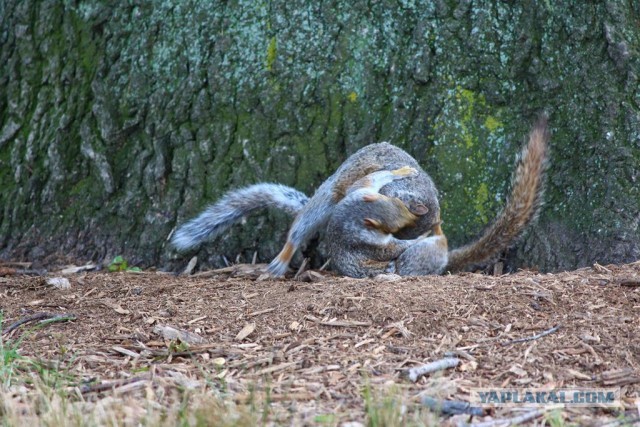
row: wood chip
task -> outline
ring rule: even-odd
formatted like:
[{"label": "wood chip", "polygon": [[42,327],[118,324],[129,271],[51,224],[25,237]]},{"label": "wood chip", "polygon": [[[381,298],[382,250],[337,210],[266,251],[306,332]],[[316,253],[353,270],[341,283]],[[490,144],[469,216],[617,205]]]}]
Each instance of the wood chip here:
[{"label": "wood chip", "polygon": [[136,358],[140,357],[140,354],[135,352],[131,350],[126,349],[122,347],[116,346],[115,346],[111,349],[117,352],[131,357]]},{"label": "wood chip", "polygon": [[157,334],[162,336],[166,340],[179,340],[187,344],[200,344],[205,342],[204,338],[194,333],[188,331],[175,328],[170,326],[164,325],[156,325],[152,331]]},{"label": "wood chip", "polygon": [[58,272],[59,274],[66,275],[70,275],[86,271],[93,270],[98,267],[97,266],[97,265],[93,263],[89,263],[82,266],[70,266],[63,269]]},{"label": "wood chip", "polygon": [[275,308],[268,308],[270,309],[266,309],[254,312],[248,314],[247,317],[252,318],[250,317],[260,316],[258,315],[269,313],[275,310]]},{"label": "wood chip", "polygon": [[303,282],[311,283],[320,282],[324,280],[324,276],[321,274],[317,272],[311,270],[307,270],[299,275],[296,280]]},{"label": "wood chip", "polygon": [[299,363],[297,362],[288,362],[269,367],[261,370],[255,374],[259,376],[276,372],[287,369],[291,367],[295,366]]},{"label": "wood chip", "polygon": [[577,379],[586,380],[592,380],[595,379],[591,377],[591,376],[578,371],[570,368],[566,369],[566,371],[573,377]]},{"label": "wood chip", "polygon": [[197,264],[198,259],[197,256],[193,256],[195,257],[192,257],[187,265],[181,274],[185,276],[191,275]]},{"label": "wood chip", "polygon": [[254,332],[256,326],[255,323],[249,323],[244,326],[238,333],[235,338],[236,341],[242,341],[247,338],[250,334]]},{"label": "wood chip", "polygon": [[391,273],[387,274],[379,274],[375,276],[373,280],[378,283],[392,282],[396,282],[402,280],[402,277],[399,275]]},{"label": "wood chip", "polygon": [[128,310],[123,308],[119,305],[110,301],[102,301],[102,304],[112,309],[117,313],[123,315],[128,315],[132,313]]},{"label": "wood chip", "polygon": [[314,322],[324,326],[343,327],[364,327],[371,326],[371,322],[347,321],[340,321],[336,320],[330,321],[323,321],[311,315],[307,315],[304,319],[310,320]]},{"label": "wood chip", "polygon": [[187,322],[188,324],[192,324],[205,319],[209,316],[206,315],[205,315],[198,317]]},{"label": "wood chip", "polygon": [[640,376],[637,375],[633,369],[628,368],[628,369],[613,370],[607,371],[602,373],[599,379],[602,385],[607,387],[612,386],[620,386],[632,384],[640,383]]},{"label": "wood chip", "polygon": [[65,290],[70,289],[71,285],[68,279],[63,277],[56,277],[54,278],[47,278],[46,281],[47,284],[52,286],[58,289]]}]

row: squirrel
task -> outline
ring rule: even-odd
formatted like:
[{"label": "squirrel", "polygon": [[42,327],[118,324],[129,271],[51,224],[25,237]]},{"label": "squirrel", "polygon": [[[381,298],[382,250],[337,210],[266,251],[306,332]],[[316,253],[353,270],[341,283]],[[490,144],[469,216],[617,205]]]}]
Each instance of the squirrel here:
[{"label": "squirrel", "polygon": [[384,195],[399,198],[418,218],[415,227],[407,227],[397,232],[396,237],[403,239],[411,239],[423,234],[421,230],[429,230],[440,209],[435,185],[428,174],[420,168],[416,160],[403,150],[385,142],[365,146],[353,154],[319,187],[311,198],[293,188],[273,183],[261,183],[228,192],[217,202],[206,208],[201,214],[178,227],[171,239],[173,246],[182,251],[192,248],[209,239],[220,235],[233,224],[257,209],[273,207],[295,215],[295,219],[289,231],[287,242],[280,253],[269,266],[269,272],[274,276],[279,277],[284,275],[295,252],[327,224],[335,206],[344,196],[348,188],[354,183],[375,170],[384,169],[392,170],[407,166],[417,170],[417,174],[385,185],[379,192]]},{"label": "squirrel", "polygon": [[[269,265],[268,272],[275,277],[282,277],[286,272],[294,253],[302,246],[317,232],[324,228],[331,217],[335,207],[342,199],[350,186],[373,171],[378,169],[393,170],[407,166],[415,169],[418,173],[400,180],[394,180],[380,189],[380,194],[400,199],[417,218],[415,226],[402,228],[394,235],[400,239],[414,239],[430,229],[440,211],[437,190],[430,176],[420,167],[415,159],[403,150],[385,142],[365,146],[353,154],[320,186],[312,197],[297,215],[288,233],[287,241],[279,254]],[[334,268],[339,260],[332,260]]]},{"label": "squirrel", "polygon": [[349,188],[344,191],[345,196],[336,206],[328,223],[326,234],[330,256],[334,263],[334,269],[337,273],[356,278],[372,276],[383,273],[395,273],[405,276],[412,276],[442,273],[448,262],[448,249],[446,237],[442,231],[439,219],[433,226],[432,235],[428,237],[424,236],[409,240],[396,238],[393,234],[407,227],[414,227],[418,217],[410,211],[400,199],[379,194],[380,188],[396,179],[401,179],[418,173],[414,168],[406,167],[391,171],[385,170],[374,172],[357,181]]},{"label": "squirrel", "polygon": [[416,175],[418,173],[416,169],[406,166],[392,171],[382,170],[370,174],[358,180],[348,188],[342,189],[342,199],[335,207],[327,225],[326,235],[329,253],[333,262],[333,269],[339,274],[354,277],[364,277],[379,274],[389,270],[390,260],[394,260],[420,239],[405,240],[396,238],[393,234],[404,228],[415,226],[418,216],[412,213],[399,198],[382,195],[378,192],[383,186],[393,181]]},{"label": "squirrel", "polygon": [[[538,213],[543,193],[543,180],[547,161],[546,152],[549,137],[546,116],[542,116],[531,131],[528,142],[518,157],[512,180],[512,191],[503,210],[479,238],[460,248],[448,251],[446,238],[440,227],[440,211],[436,188],[430,177],[409,154],[399,148],[384,142],[365,146],[352,155],[322,184],[311,198],[292,188],[277,184],[263,183],[228,192],[221,200],[209,207],[198,216],[178,228],[172,239],[173,245],[180,250],[187,249],[221,233],[245,215],[259,208],[275,207],[296,215],[288,234],[287,241],[280,253],[269,265],[269,272],[277,278],[284,275],[295,252],[315,234],[326,226],[339,203],[348,195],[349,188],[355,183],[378,169],[393,170],[407,166],[418,171],[415,175],[393,180],[378,190],[381,195],[399,199],[416,218],[413,226],[407,226],[392,234],[399,239],[415,239],[422,236],[421,240],[410,246],[400,256],[388,260],[399,275],[439,274],[445,271],[456,272],[490,260],[513,244]],[[341,260],[333,259],[334,268]],[[432,231],[432,237],[423,237]]]}]

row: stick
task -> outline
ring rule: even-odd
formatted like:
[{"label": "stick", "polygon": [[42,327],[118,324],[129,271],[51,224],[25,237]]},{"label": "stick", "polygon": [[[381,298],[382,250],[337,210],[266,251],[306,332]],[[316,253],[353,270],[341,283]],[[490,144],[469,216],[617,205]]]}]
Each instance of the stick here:
[{"label": "stick", "polygon": [[323,271],[327,268],[331,261],[331,258],[329,258],[321,267],[319,270],[319,271]]},{"label": "stick", "polygon": [[341,321],[337,320],[333,321],[323,321],[311,315],[307,315],[304,319],[309,320],[324,326],[345,327],[371,326],[372,324],[370,322],[350,321]]},{"label": "stick", "polygon": [[103,383],[91,385],[86,385],[79,387],[80,393],[85,394],[95,392],[99,392],[106,391],[120,387],[128,384],[135,383],[141,381],[149,380],[149,375],[145,376],[141,376],[133,377],[108,383]]},{"label": "stick", "polygon": [[304,259],[299,268],[294,276],[294,280],[297,280],[299,277],[305,270],[309,261],[309,258],[304,258]]},{"label": "stick", "polygon": [[484,422],[476,423],[469,425],[469,427],[506,427],[521,424],[539,417],[545,414],[547,410],[540,409],[531,411],[515,417],[504,419],[493,420]]},{"label": "stick", "polygon": [[505,346],[517,343],[532,341],[553,333],[557,331],[561,328],[562,324],[559,324],[552,328],[535,335],[528,337],[513,340],[501,343],[502,346]]},{"label": "stick", "polygon": [[77,320],[76,316],[72,314],[59,314],[61,315],[56,315],[53,317],[49,319],[41,320],[39,323],[40,326],[45,326],[53,323],[60,322]]},{"label": "stick", "polygon": [[428,407],[431,411],[445,415],[453,415],[468,414],[474,416],[482,416],[484,412],[483,408],[471,406],[470,402],[458,401],[453,401],[437,399],[429,396],[423,396],[421,400],[422,405]]},{"label": "stick", "polygon": [[417,367],[411,368],[407,371],[407,375],[410,380],[415,383],[419,378],[427,374],[450,368],[454,368],[460,363],[460,359],[454,358],[447,358],[439,360]]},{"label": "stick", "polygon": [[23,318],[17,321],[2,331],[2,335],[6,335],[24,324],[35,321],[41,320],[40,325],[45,325],[56,322],[68,320],[76,320],[76,316],[72,314],[56,314],[41,312]]}]

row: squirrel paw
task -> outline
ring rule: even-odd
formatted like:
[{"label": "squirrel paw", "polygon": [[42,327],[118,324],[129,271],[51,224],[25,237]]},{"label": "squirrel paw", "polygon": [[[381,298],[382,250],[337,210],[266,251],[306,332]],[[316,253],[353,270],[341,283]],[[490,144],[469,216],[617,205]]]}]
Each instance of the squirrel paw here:
[{"label": "squirrel paw", "polygon": [[399,177],[409,177],[418,175],[418,171],[414,168],[408,166],[404,166],[404,167],[391,171],[393,175],[395,175]]}]

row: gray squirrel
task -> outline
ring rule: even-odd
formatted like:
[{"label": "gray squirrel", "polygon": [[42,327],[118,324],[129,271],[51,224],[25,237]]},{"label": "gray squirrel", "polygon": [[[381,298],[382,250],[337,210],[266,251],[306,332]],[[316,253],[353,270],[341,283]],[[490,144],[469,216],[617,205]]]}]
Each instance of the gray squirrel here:
[{"label": "gray squirrel", "polygon": [[[371,144],[362,148],[352,155],[322,184],[311,198],[290,187],[271,183],[260,183],[226,193],[220,200],[207,208],[199,215],[178,228],[171,239],[172,243],[178,250],[186,250],[222,233],[234,223],[256,209],[274,207],[296,215],[288,234],[287,241],[279,254],[270,264],[268,270],[275,277],[283,277],[295,252],[317,232],[325,229],[337,206],[345,198],[350,187],[359,180],[379,170],[396,170],[404,167],[413,168],[417,173],[390,182],[379,189],[380,195],[399,199],[416,218],[413,224],[401,228],[392,234],[399,239],[414,239],[432,232],[431,240],[424,239],[408,247],[405,252],[396,258],[389,258],[388,263],[395,261],[396,273],[403,275],[439,274],[445,271],[455,272],[488,261],[513,244],[537,214],[542,199],[544,173],[547,161],[547,144],[549,138],[546,119],[543,115],[535,125],[529,136],[529,140],[518,157],[512,180],[512,189],[504,208],[479,238],[460,248],[448,250],[445,237],[440,227],[440,210],[435,185],[429,176],[408,153],[388,143]],[[340,257],[332,258],[332,266],[341,272]],[[339,245],[340,240],[332,240],[332,247]],[[441,269],[443,257],[447,264]]]},{"label": "gray squirrel", "polygon": [[439,274],[445,267],[447,262],[447,241],[441,230],[439,222],[434,226],[434,235],[429,237],[421,236],[415,239],[398,239],[393,234],[407,227],[414,227],[418,217],[399,198],[382,195],[378,192],[383,186],[393,181],[418,174],[416,169],[407,166],[392,171],[384,170],[374,172],[358,180],[348,188],[344,197],[335,207],[327,225],[326,236],[331,257],[339,261],[333,265],[337,273],[352,277],[367,277],[387,272],[405,275]]}]

